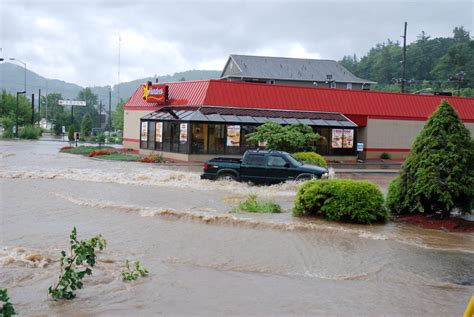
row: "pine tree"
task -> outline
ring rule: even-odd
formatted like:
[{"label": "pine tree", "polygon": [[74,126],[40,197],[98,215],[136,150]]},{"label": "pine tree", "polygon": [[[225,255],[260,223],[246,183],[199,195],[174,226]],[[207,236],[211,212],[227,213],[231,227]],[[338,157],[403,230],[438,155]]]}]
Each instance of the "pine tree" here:
[{"label": "pine tree", "polygon": [[390,210],[399,214],[418,212],[429,214],[438,213],[447,218],[454,208],[462,212],[470,212],[474,197],[474,143],[471,138],[469,131],[458,117],[456,111],[444,99],[437,109],[430,117],[425,125],[418,135],[413,145],[412,150],[402,167],[400,176],[393,180],[389,187],[387,198],[387,205]]}]

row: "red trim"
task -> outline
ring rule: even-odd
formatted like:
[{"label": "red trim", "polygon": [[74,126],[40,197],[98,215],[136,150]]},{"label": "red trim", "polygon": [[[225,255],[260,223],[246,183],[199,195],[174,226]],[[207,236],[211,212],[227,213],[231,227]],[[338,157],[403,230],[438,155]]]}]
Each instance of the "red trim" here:
[{"label": "red trim", "polygon": [[[383,116],[375,115],[371,115],[367,117],[370,119],[385,120],[393,120],[412,121],[421,121],[423,122],[428,120],[428,118],[413,117],[393,116]],[[474,123],[474,119],[461,119],[461,121],[469,123]],[[348,117],[350,118],[349,114]]]},{"label": "red trim", "polygon": [[398,148],[365,148],[364,150],[368,152],[410,152],[411,150],[412,149]]},{"label": "red trim", "polygon": [[139,143],[140,140],[138,139],[128,138],[124,138],[121,140],[128,142],[134,142]]}]

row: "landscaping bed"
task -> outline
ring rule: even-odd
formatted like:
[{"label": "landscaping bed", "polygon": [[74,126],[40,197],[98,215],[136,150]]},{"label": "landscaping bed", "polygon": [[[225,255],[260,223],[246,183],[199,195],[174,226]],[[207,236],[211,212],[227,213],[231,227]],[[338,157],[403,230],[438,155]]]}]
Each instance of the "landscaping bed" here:
[{"label": "landscaping bed", "polygon": [[394,216],[393,221],[395,222],[411,224],[420,227],[428,229],[444,230],[451,232],[466,232],[470,233],[474,232],[474,221],[471,221],[461,218],[452,217],[447,219],[439,219],[421,214],[411,214],[405,215]]},{"label": "landscaping bed", "polygon": [[112,147],[104,146],[99,147],[97,146],[82,146],[76,147],[70,146],[66,146],[61,148],[60,152],[66,153],[86,156],[104,160],[121,161],[137,161],[145,163],[167,163],[169,162],[164,160],[161,156],[157,154],[144,155],[140,155],[134,151],[130,151],[122,149],[117,149]]}]

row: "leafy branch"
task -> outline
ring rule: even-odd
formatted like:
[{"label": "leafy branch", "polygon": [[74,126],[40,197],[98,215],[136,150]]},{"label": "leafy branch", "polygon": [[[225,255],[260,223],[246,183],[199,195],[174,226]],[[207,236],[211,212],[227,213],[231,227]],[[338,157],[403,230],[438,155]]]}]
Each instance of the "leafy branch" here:
[{"label": "leafy branch", "polygon": [[126,259],[125,265],[126,271],[122,272],[122,276],[124,281],[134,281],[138,279],[140,277],[146,277],[149,273],[147,269],[141,266],[139,261],[135,261],[133,265],[134,266],[131,270],[130,266],[130,262]]},{"label": "leafy branch", "polygon": [[8,293],[6,288],[0,288],[0,302],[3,302],[3,304],[0,308],[0,316],[5,317],[9,317],[16,314],[16,312],[13,306],[9,301],[9,298]]},{"label": "leafy branch", "polygon": [[75,291],[78,289],[82,289],[83,285],[82,279],[87,275],[91,275],[92,271],[91,268],[96,264],[96,250],[103,250],[106,246],[106,240],[100,235],[94,236],[92,239],[77,241],[77,229],[74,227],[70,235],[70,252],[68,256],[65,251],[61,251],[61,256],[60,260],[61,270],[58,283],[54,286],[49,287],[48,291],[54,300],[63,299],[72,299],[76,297]]}]

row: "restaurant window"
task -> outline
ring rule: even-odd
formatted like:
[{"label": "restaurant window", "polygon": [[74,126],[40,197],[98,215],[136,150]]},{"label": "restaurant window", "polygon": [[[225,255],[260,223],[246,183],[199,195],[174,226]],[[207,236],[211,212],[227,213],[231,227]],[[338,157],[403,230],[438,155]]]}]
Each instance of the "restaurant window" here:
[{"label": "restaurant window", "polygon": [[330,129],[325,127],[317,127],[313,130],[321,136],[321,138],[315,142],[316,150],[317,153],[323,155],[328,155],[329,153],[329,149],[328,145],[330,140]]},{"label": "restaurant window", "polygon": [[330,142],[331,154],[338,155],[352,155],[356,153],[354,144],[355,140],[355,130],[351,129],[333,128],[331,131],[331,136]]},{"label": "restaurant window", "polygon": [[241,153],[244,153],[250,147],[247,141],[246,136],[250,133],[251,133],[255,132],[256,128],[256,126],[254,125],[242,125],[241,128],[241,148],[240,146]]},{"label": "restaurant window", "polygon": [[162,146],[163,128],[163,122],[155,122],[155,150],[162,150]]},{"label": "restaurant window", "polygon": [[140,132],[140,148],[146,149],[148,148],[148,144],[147,139],[148,141],[148,122],[146,121],[141,121]]},{"label": "restaurant window", "polygon": [[181,153],[189,153],[189,137],[188,139],[189,124],[187,123],[180,123],[179,126],[179,148],[178,152]]},{"label": "restaurant window", "polygon": [[147,135],[148,144],[147,148],[151,150],[153,150],[155,147],[154,143],[155,141],[155,126],[154,122],[148,122],[148,137]]},{"label": "restaurant window", "polygon": [[191,152],[193,153],[200,154],[204,154],[208,152],[208,126],[207,124],[197,123],[193,123],[191,127],[191,131],[192,137],[191,142]]},{"label": "restaurant window", "polygon": [[171,151],[171,123],[169,122],[163,122],[163,126],[162,145],[162,151],[169,152]]},{"label": "restaurant window", "polygon": [[218,154],[222,154],[224,153],[225,145],[225,125],[221,124],[210,124],[208,125],[209,143],[209,153]]},{"label": "restaurant window", "polygon": [[226,146],[225,153],[228,154],[239,154],[240,152],[241,136],[241,126],[239,125],[227,125],[226,128]]},{"label": "restaurant window", "polygon": [[176,154],[179,150],[180,134],[180,124],[178,123],[170,123],[171,127],[171,152],[175,152]]}]

